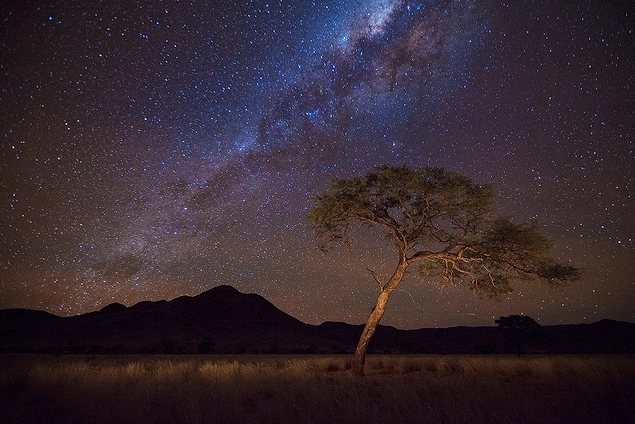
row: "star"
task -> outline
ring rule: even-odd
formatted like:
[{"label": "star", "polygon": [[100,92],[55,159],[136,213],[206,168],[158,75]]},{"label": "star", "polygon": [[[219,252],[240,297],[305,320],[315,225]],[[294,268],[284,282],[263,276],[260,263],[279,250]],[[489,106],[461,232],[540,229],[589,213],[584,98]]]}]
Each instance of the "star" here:
[{"label": "star", "polygon": [[401,328],[461,325],[493,325],[493,317],[523,312],[543,324],[576,323],[606,318],[633,321],[633,196],[633,48],[633,2],[566,4],[545,0],[529,8],[523,4],[449,0],[434,1],[376,0],[365,2],[290,1],[139,5],[91,4],[16,4],[2,7],[0,114],[0,244],[0,308],[26,307],[67,315],[89,312],[116,301],[125,304],[197,294],[221,283],[264,295],[277,306],[306,322],[341,321],[364,323],[377,291],[368,267],[383,276],[394,267],[394,247],[363,232],[351,250],[326,256],[318,250],[306,216],[313,196],[325,189],[331,179],[361,175],[378,165],[438,166],[463,173],[478,182],[495,184],[498,195],[497,212],[519,222],[537,220],[552,239],[557,259],[586,269],[583,280],[558,292],[527,286],[499,303],[480,300],[462,287],[439,288],[409,275],[384,321]]}]

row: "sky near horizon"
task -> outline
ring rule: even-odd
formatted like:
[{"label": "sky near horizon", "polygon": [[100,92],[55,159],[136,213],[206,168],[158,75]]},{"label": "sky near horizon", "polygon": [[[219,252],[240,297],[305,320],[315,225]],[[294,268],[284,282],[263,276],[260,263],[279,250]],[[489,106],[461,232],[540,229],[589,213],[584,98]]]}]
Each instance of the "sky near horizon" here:
[{"label": "sky near horizon", "polygon": [[194,295],[223,283],[263,296],[284,311],[312,325],[326,321],[365,322],[379,290],[368,268],[387,278],[397,262],[396,250],[380,233],[361,234],[349,250],[320,253],[307,219],[311,196],[325,190],[330,179],[361,175],[378,165],[436,166],[463,173],[478,183],[493,183],[497,194],[496,212],[519,222],[537,220],[554,243],[554,258],[585,269],[583,279],[559,290],[516,283],[514,292],[499,302],[478,298],[465,287],[439,287],[410,274],[391,298],[383,324],[406,328],[490,325],[501,315],[527,314],[542,324],[593,322],[605,318],[635,322],[635,202],[633,198],[635,162],[635,1],[537,1],[515,2],[466,0],[272,1],[6,1],[0,9],[0,308],[42,309],[61,316],[90,312],[113,302],[126,304]]}]

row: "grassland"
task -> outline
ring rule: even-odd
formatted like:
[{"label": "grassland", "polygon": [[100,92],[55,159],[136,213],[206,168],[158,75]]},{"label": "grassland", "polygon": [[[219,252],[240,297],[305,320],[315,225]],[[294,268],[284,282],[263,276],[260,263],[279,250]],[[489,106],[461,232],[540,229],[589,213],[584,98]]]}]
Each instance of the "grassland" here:
[{"label": "grassland", "polygon": [[368,356],[366,378],[356,378],[349,374],[350,357],[346,356],[0,356],[0,416],[5,423],[363,423],[608,423],[635,423],[635,357],[626,355],[606,356]]}]

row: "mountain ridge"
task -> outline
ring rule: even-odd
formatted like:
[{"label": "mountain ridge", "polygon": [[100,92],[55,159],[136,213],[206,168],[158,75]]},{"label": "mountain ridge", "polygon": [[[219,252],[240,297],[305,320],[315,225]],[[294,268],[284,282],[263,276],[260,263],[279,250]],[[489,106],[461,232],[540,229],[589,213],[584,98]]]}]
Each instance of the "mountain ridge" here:
[{"label": "mountain ridge", "polygon": [[[60,317],[44,311],[24,309],[0,309],[0,353],[222,353],[352,353],[364,326],[329,321],[316,325],[307,324],[284,312],[260,295],[242,293],[230,285],[221,285],[194,296],[182,296],[171,300],[143,301],[129,307],[114,302],[96,311],[72,317]],[[544,326],[535,334],[510,333],[495,327],[458,327],[403,330],[388,326],[379,326],[369,349],[371,353],[538,353],[635,353],[635,324],[605,319],[591,324],[580,324]]]}]

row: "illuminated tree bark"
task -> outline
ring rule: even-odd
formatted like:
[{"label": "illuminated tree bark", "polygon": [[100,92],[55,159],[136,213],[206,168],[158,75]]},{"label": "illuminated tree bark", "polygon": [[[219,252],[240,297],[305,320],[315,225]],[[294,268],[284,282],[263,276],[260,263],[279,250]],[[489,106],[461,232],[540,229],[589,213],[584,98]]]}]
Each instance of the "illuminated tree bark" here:
[{"label": "illuminated tree bark", "polygon": [[365,358],[370,341],[376,330],[379,323],[385,312],[387,303],[390,296],[400,283],[405,275],[408,265],[406,261],[401,261],[393,275],[385,287],[382,288],[378,297],[377,302],[370,315],[361,335],[355,352],[352,369],[354,374],[359,376],[363,375],[364,371]]}]

